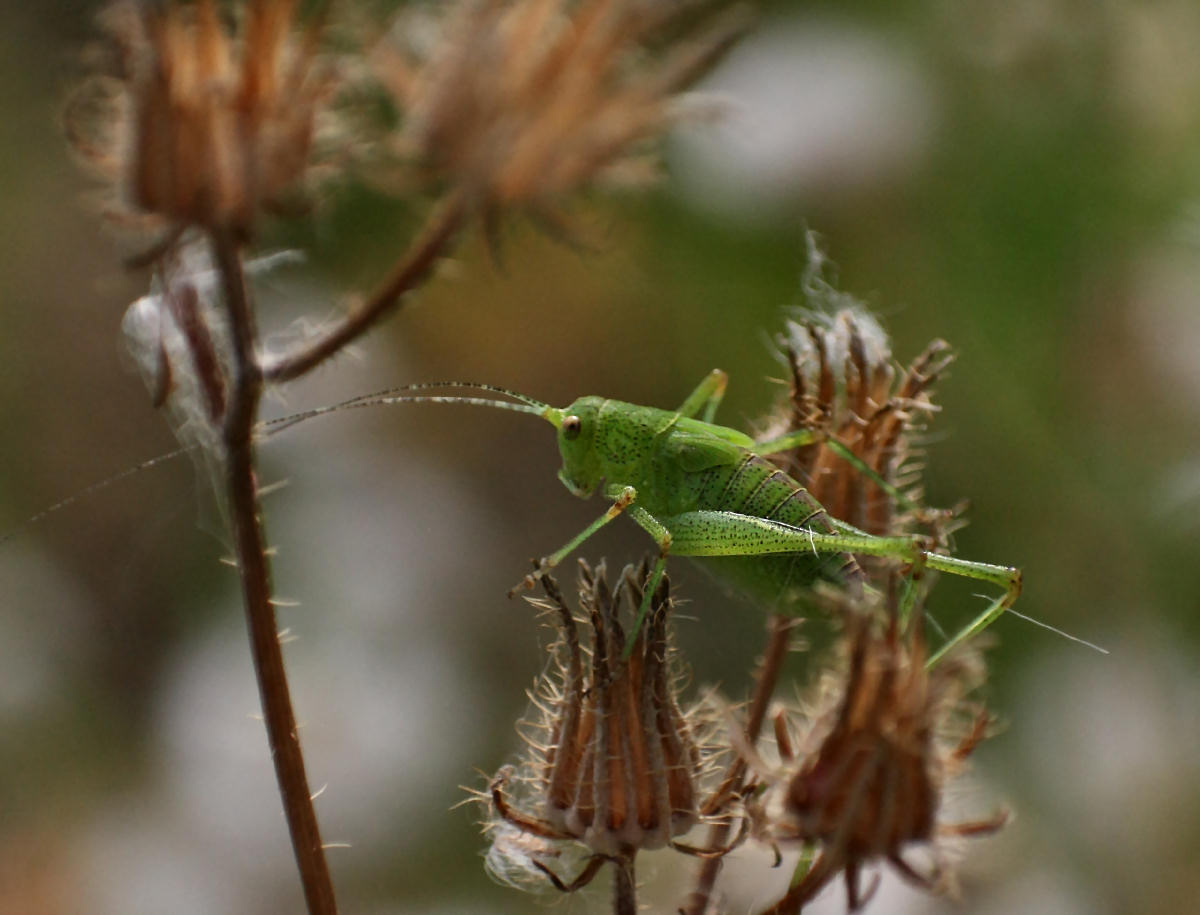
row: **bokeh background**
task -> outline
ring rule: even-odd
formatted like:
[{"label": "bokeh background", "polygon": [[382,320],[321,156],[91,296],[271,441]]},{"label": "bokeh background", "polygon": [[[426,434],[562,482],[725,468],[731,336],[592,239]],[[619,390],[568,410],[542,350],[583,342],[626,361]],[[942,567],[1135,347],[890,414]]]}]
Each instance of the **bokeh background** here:
[{"label": "bokeh background", "polygon": [[[580,255],[520,225],[509,226],[500,264],[473,239],[430,289],[350,355],[286,392],[279,413],[414,380],[484,379],[560,404],[586,392],[669,406],[716,365],[733,376],[723,420],[745,427],[779,392],[769,341],[800,294],[806,230],[818,231],[843,288],[864,300],[886,323],[902,361],[939,336],[958,349],[928,449],[931,503],[971,499],[971,525],[957,536],[961,555],[1024,567],[1023,612],[1111,649],[1106,657],[1012,617],[997,624],[988,697],[1007,729],[981,749],[964,803],[975,811],[1005,801],[1018,817],[1001,836],[972,844],[961,874],[969,912],[1180,913],[1200,900],[1200,561],[1200,8],[1190,0],[921,0],[909,3],[766,3],[760,27],[707,83],[728,100],[726,120],[676,135],[667,148],[668,178],[656,190],[583,205],[598,250]],[[257,708],[244,626],[202,469],[178,459],[99,491],[31,526],[23,521],[50,503],[175,445],[122,352],[118,324],[146,278],[124,272],[62,139],[57,116],[93,30],[94,3],[60,1],[0,6],[0,187],[0,520],[13,535],[0,546],[0,913],[292,913],[302,908]],[[522,417],[460,407],[361,410],[297,428],[264,449],[263,478],[289,482],[267,502],[279,593],[300,603],[282,612],[294,692],[326,839],[345,912],[514,913],[545,904],[489,882],[473,809],[453,806],[519,749],[514,730],[546,641],[527,606],[503,597],[532,556],[554,549],[599,512],[559,486],[549,430]],[[329,314],[342,290],[369,287],[404,245],[413,215],[364,189],[348,189],[305,226],[267,239],[311,249],[308,263],[262,280],[270,327]],[[736,699],[761,638],[762,618],[716,593],[703,575],[679,564],[676,579],[691,604],[679,630],[698,688],[715,683]],[[665,911],[694,866],[660,854],[641,866],[653,911]],[[761,855],[731,866],[730,911],[750,911],[769,876]],[[874,912],[938,912],[953,909],[885,878]],[[587,553],[619,565],[647,546],[633,525],[614,525]],[[950,624],[978,609],[970,587],[941,581],[932,609]],[[603,880],[596,891],[558,903],[565,912],[604,911]],[[819,911],[842,910],[834,892]]]}]

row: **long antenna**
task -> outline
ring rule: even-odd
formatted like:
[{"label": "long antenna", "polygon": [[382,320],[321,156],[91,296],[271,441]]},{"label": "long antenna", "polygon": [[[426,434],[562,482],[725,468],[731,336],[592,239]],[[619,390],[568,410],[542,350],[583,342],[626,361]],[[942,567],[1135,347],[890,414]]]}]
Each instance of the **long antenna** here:
[{"label": "long antenna", "polygon": [[186,454],[199,446],[188,445],[140,462],[117,473],[87,486],[39,511],[8,530],[0,534],[0,547],[19,536],[26,529],[41,522],[49,516],[53,515],[85,499],[92,494],[115,484],[129,477]]},{"label": "long antenna", "polygon": [[[355,397],[339,403],[308,410],[260,423],[258,427],[266,436],[272,436],[310,419],[340,411],[378,405],[387,405],[403,403],[454,403],[488,407],[546,417],[551,409],[548,405],[522,394],[501,387],[481,383],[452,381],[419,383],[391,388]],[[410,391],[452,388],[484,391],[501,394],[518,399],[522,403],[513,403],[485,398],[444,395],[413,395]]]},{"label": "long antenna", "polygon": [[[542,416],[554,422],[555,411],[547,405],[520,393],[493,385],[467,382],[437,382],[400,386],[353,398],[338,404],[316,408],[260,423],[257,428],[267,438],[306,420],[339,411],[376,405],[417,402],[448,403],[464,403]],[[0,531],[0,547],[19,536],[22,531],[67,508],[93,494],[136,474],[199,449],[198,445],[192,443],[141,462],[90,485],[43,509],[11,529]],[[433,388],[455,388],[477,390],[506,395],[522,402],[516,403],[474,397],[411,395],[405,392]]]},{"label": "long antenna", "polygon": [[397,395],[412,391],[444,388],[473,390],[504,394],[530,406],[540,409],[545,409],[548,405],[531,397],[509,389],[498,386],[480,382],[446,381],[442,382],[420,382],[391,388],[371,394],[361,395],[351,400],[373,400],[379,397],[385,397]]}]

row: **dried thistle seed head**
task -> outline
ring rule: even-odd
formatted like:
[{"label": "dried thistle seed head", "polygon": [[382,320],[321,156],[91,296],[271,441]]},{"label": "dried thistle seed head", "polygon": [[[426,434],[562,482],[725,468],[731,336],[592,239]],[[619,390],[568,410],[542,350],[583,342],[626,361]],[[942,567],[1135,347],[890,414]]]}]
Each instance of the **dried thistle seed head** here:
[{"label": "dried thistle seed head", "polygon": [[119,210],[134,219],[176,226],[221,227],[248,235],[260,210],[281,206],[309,171],[316,124],[331,87],[330,73],[318,65],[319,19],[297,32],[295,0],[250,0],[240,12],[236,30],[228,31],[214,0],[135,4],[124,0],[107,9],[103,19],[115,56],[111,75],[95,77],[72,98],[67,114],[67,130],[78,151],[120,188]]},{"label": "dried thistle seed head", "polygon": [[[719,761],[703,739],[708,725],[698,720],[698,710],[683,711],[678,704],[673,654],[666,625],[672,606],[666,576],[653,596],[648,617],[630,646],[620,617],[637,609],[650,573],[647,564],[625,567],[615,590],[607,584],[603,562],[594,570],[581,561],[579,580],[580,605],[591,634],[589,649],[580,644],[576,620],[551,577],[542,579],[547,599],[536,602],[554,616],[560,636],[552,647],[553,667],[531,694],[538,715],[525,734],[531,752],[519,767],[501,770],[491,784],[492,811],[487,831],[507,848],[514,844],[513,829],[528,837],[528,842],[562,855],[560,843],[581,844],[595,863],[607,860],[630,861],[638,851],[671,845],[701,820],[702,788]],[[558,887],[583,885],[576,880],[563,880],[548,854],[524,855]],[[728,803],[715,810],[709,820],[728,814]],[[598,864],[588,864],[584,882],[593,875]],[[504,853],[505,874],[514,855]]]},{"label": "dried thistle seed head", "polygon": [[831,592],[826,598],[845,621],[844,641],[847,657],[839,691],[822,699],[825,710],[811,719],[800,753],[774,779],[776,797],[758,813],[760,833],[773,841],[817,844],[821,853],[804,879],[789,891],[777,911],[795,911],[839,873],[844,873],[851,910],[863,903],[858,884],[862,864],[885,859],[909,880],[931,891],[943,888],[946,878],[939,855],[932,873],[921,874],[905,861],[904,850],[914,843],[933,843],[943,835],[980,835],[1001,828],[1008,816],[1002,813],[979,823],[939,824],[938,813],[948,780],[963,768],[968,756],[985,736],[991,720],[985,709],[966,702],[966,695],[983,680],[984,668],[978,652],[962,650],[929,670],[920,611],[907,626],[900,622],[894,597],[887,607],[856,608],[848,596]]},{"label": "dried thistle seed head", "polygon": [[947,343],[936,339],[902,371],[893,363],[889,339],[876,319],[850,297],[833,289],[821,276],[819,254],[809,251],[816,261],[805,280],[806,293],[816,309],[833,306],[834,312],[814,310],[788,322],[777,341],[788,370],[789,393],[769,422],[767,437],[774,438],[802,430],[814,431],[845,446],[892,489],[891,493],[821,440],[771,457],[787,472],[801,481],[832,516],[875,535],[899,535],[922,528],[941,544],[957,526],[957,510],[930,510],[922,501],[920,450],[915,444],[927,418],[938,409],[931,399],[933,387],[953,358]]},{"label": "dried thistle seed head", "polygon": [[380,78],[395,98],[404,120],[396,146],[403,159],[414,160],[436,181],[455,185],[490,218],[503,208],[517,206],[556,222],[561,196],[600,181],[644,180],[652,174],[651,144],[680,116],[679,93],[707,68],[742,30],[745,16],[731,15],[689,31],[681,26],[688,13],[697,13],[697,4],[639,0],[460,0],[435,14],[403,13],[375,57]]}]

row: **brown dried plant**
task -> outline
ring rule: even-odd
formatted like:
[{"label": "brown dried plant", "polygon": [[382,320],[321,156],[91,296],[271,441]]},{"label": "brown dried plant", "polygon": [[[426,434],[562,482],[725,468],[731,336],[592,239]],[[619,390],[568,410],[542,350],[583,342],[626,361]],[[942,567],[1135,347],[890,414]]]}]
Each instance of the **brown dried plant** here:
[{"label": "brown dried plant", "polygon": [[155,287],[131,308],[126,325],[150,381],[154,403],[172,408],[186,446],[204,451],[228,513],[268,737],[308,910],[326,915],[337,910],[305,768],[279,641],[256,461],[259,408],[267,385],[297,379],[338,354],[430,279],[438,262],[454,249],[466,224],[482,212],[490,223],[504,208],[524,208],[550,219],[565,194],[585,189],[644,153],[674,120],[678,92],[716,58],[735,34],[729,23],[713,25],[696,38],[662,29],[690,6],[617,0],[503,0],[443,4],[438,9],[446,25],[430,54],[406,58],[381,50],[375,61],[403,116],[394,144],[418,157],[443,195],[377,288],[289,351],[267,355],[261,339],[248,260],[265,212],[296,216],[289,204],[322,168],[320,138],[328,132],[340,142],[338,164],[357,159],[343,153],[357,138],[344,132],[338,79],[371,69],[351,51],[330,55],[324,4],[313,18],[301,16],[296,0],[118,2],[102,14],[109,52],[99,72],[70,97],[65,118],[69,138],[84,160],[108,181],[109,214],[126,226],[158,233],[154,246],[129,264],[155,267]]},{"label": "brown dried plant", "polygon": [[[959,524],[960,509],[931,509],[923,504],[921,451],[917,444],[927,419],[939,409],[932,399],[933,388],[954,358],[949,346],[944,340],[935,340],[902,370],[893,362],[889,340],[877,320],[859,305],[845,302],[832,314],[812,310],[798,320],[788,320],[777,343],[788,368],[788,394],[767,424],[769,439],[804,428],[820,433],[817,442],[771,456],[784,470],[802,482],[833,517],[880,537],[922,532],[929,534],[935,546],[946,547],[946,538]],[[853,465],[830,446],[831,439],[860,459],[871,473]]]},{"label": "brown dried plant", "polygon": [[[410,11],[372,53],[370,69],[393,97],[401,119],[386,144],[424,180],[405,189],[414,198],[434,188],[441,196],[379,287],[289,353],[264,355],[248,261],[264,212],[295,213],[286,206],[318,170],[318,138],[332,110],[338,64],[324,53],[325,18],[301,18],[296,0],[123,2],[105,13],[113,65],[73,97],[66,120],[73,144],[110,182],[116,215],[162,234],[143,261],[156,267],[156,289],[130,309],[155,394],[208,433],[188,440],[209,452],[229,515],[268,736],[308,910],[325,915],[338,911],[303,762],[279,641],[256,463],[259,406],[266,386],[298,378],[335,356],[423,285],[476,218],[492,233],[505,212],[524,212],[571,238],[563,210],[572,195],[603,183],[644,178],[653,171],[653,143],[682,115],[681,92],[728,47],[745,23],[738,9],[713,17],[711,4],[657,0],[455,0],[431,11],[434,38],[423,43]],[[505,880],[574,891],[612,862],[616,912],[636,912],[634,861],[640,850],[666,847],[707,858],[690,910],[707,910],[720,858],[744,836],[747,771],[791,638],[791,622],[775,617],[738,756],[709,746],[701,712],[680,709],[667,623],[672,604],[665,576],[646,625],[628,641],[619,618],[625,595],[636,608],[648,581],[645,563],[610,590],[602,567],[581,571],[580,600],[593,639],[589,650],[580,645],[575,617],[548,576],[544,606],[557,619],[556,670],[534,693],[543,716],[524,764],[499,772],[488,788],[491,869]],[[858,871],[865,861],[883,857],[911,878],[933,885],[900,857],[906,844],[931,840],[942,785],[983,736],[986,717],[957,745],[937,737],[978,667],[951,657],[927,674],[920,625],[878,621],[881,609],[851,613],[842,596],[850,661],[839,704],[828,712],[817,749],[775,777],[778,814],[762,804],[757,831],[770,841],[821,844],[818,863],[776,909],[792,912],[838,872],[845,872],[852,907],[859,904]],[[836,518],[880,535],[922,530],[944,547],[952,515],[923,508],[912,438],[933,408],[928,391],[950,359],[941,341],[898,374],[879,326],[861,310],[843,310],[834,318],[791,323],[783,343],[791,373],[789,397],[771,432],[814,431],[820,441],[777,457]],[[687,832],[704,823],[713,827],[703,848],[684,844]],[[985,822],[956,827],[963,834],[994,828]],[[865,570],[877,580],[891,568],[878,562]]]},{"label": "brown dried plant", "polygon": [[739,8],[713,22],[698,3],[651,0],[459,0],[438,11],[435,21],[421,10],[403,17],[374,54],[377,74],[395,98],[404,121],[393,145],[401,160],[415,164],[432,182],[455,187],[490,224],[502,211],[516,207],[536,215],[545,226],[563,227],[560,208],[568,194],[596,183],[643,183],[654,174],[653,142],[685,112],[678,94],[707,69],[745,28],[746,17]]},{"label": "brown dried plant", "polygon": [[[818,711],[800,718],[803,737],[799,752],[794,748],[788,720],[780,713],[774,727],[783,769],[772,772],[749,750],[770,787],[766,798],[753,809],[756,836],[769,842],[818,848],[817,858],[766,915],[797,913],[840,873],[844,878],[849,909],[858,910],[872,894],[860,888],[862,866],[877,860],[885,861],[910,882],[931,892],[953,887],[938,842],[948,836],[979,836],[999,830],[1009,819],[1005,810],[976,822],[947,823],[938,821],[947,783],[962,771],[970,755],[987,734],[992,719],[984,708],[966,698],[984,678],[983,662],[976,649],[961,649],[929,669],[921,606],[906,619],[896,577],[885,607],[878,600],[863,606],[843,593],[827,592],[830,609],[844,620],[843,644],[847,657],[830,690],[828,677],[812,704]],[[920,844],[932,848],[934,869],[924,874],[906,860],[905,851]]]},{"label": "brown dried plant", "polygon": [[371,53],[372,71],[393,101],[400,123],[383,143],[400,163],[399,174],[421,180],[398,180],[375,156],[369,173],[378,182],[412,198],[431,189],[440,195],[420,232],[383,282],[342,318],[296,352],[273,358],[264,368],[269,380],[288,380],[309,371],[364,333],[428,278],[434,265],[454,248],[464,226],[479,218],[493,252],[498,248],[500,218],[511,211],[529,214],[559,239],[573,243],[579,239],[563,215],[570,197],[620,176],[647,176],[655,145],[682,114],[681,91],[710,67],[745,29],[746,17],[738,7],[713,22],[702,4],[633,0],[457,0],[422,9],[405,9]]},{"label": "brown dried plant", "polygon": [[[636,912],[634,866],[638,852],[665,847],[700,856],[723,856],[742,836],[720,849],[698,849],[679,841],[701,821],[728,820],[736,814],[736,797],[728,794],[702,799],[703,786],[712,780],[717,760],[704,734],[711,729],[700,705],[681,711],[677,696],[678,674],[668,632],[668,618],[673,607],[666,576],[653,596],[648,620],[629,644],[620,618],[625,595],[632,613],[640,603],[651,572],[649,562],[624,568],[615,591],[607,584],[603,562],[594,569],[580,561],[579,602],[591,633],[590,649],[581,646],[574,617],[552,577],[542,578],[546,599],[532,601],[554,616],[560,636],[551,647],[552,671],[541,678],[531,695],[537,714],[525,736],[530,753],[519,767],[505,767],[495,776],[486,795],[490,814],[484,828],[492,839],[488,868],[501,882],[522,888],[538,888],[537,876],[562,892],[573,892],[587,885],[607,861],[615,866],[614,912]],[[578,861],[578,874],[564,878],[551,864]],[[516,787],[521,800],[509,800],[508,791]]]},{"label": "brown dried plant", "polygon": [[[894,363],[889,339],[877,320],[851,296],[836,289],[824,276],[825,258],[810,235],[803,289],[810,308],[787,322],[777,341],[787,372],[787,392],[763,424],[760,440],[770,440],[801,432],[812,433],[813,443],[767,456],[787,474],[799,480],[833,518],[879,536],[922,534],[931,550],[948,550],[951,533],[961,524],[962,509],[932,509],[924,504],[920,441],[926,419],[938,410],[932,399],[933,387],[953,358],[947,343],[937,339],[903,370]],[[795,620],[774,616],[769,620],[767,641],[740,743],[751,748],[759,742],[785,655],[791,647]],[[703,863],[685,910],[689,915],[703,915],[713,909],[721,860]],[[896,569],[887,558],[857,557],[866,584],[884,587]],[[740,757],[730,768],[729,786],[741,788],[748,773]],[[846,599],[869,596],[869,587],[847,592]],[[708,840],[719,844],[722,833],[718,826]]]},{"label": "brown dried plant", "polygon": [[298,191],[310,169],[316,127],[332,91],[332,71],[318,55],[324,18],[314,17],[304,25],[297,20],[295,0],[250,0],[238,16],[234,31],[227,27],[215,0],[198,0],[194,3],[118,3],[107,9],[102,20],[110,38],[111,72],[97,76],[80,88],[68,108],[67,126],[75,147],[118,188],[115,215],[176,230],[189,226],[227,229],[248,238],[261,211],[279,208]]}]

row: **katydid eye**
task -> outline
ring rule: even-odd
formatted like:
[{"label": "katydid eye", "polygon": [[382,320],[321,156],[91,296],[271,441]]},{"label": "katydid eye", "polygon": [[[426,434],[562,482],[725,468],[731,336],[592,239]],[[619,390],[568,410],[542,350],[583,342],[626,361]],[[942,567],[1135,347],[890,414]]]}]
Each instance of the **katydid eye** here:
[{"label": "katydid eye", "polygon": [[580,433],[583,424],[577,415],[569,415],[563,419],[562,425],[562,429],[564,437],[569,440],[577,438]]}]

